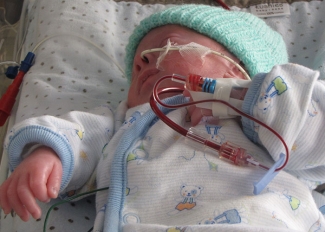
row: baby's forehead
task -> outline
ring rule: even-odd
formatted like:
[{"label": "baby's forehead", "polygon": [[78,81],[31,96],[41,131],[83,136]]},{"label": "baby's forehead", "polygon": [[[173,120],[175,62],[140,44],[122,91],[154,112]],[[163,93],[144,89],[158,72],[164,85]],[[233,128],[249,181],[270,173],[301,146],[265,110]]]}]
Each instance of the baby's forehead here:
[{"label": "baby's forehead", "polygon": [[163,47],[167,44],[168,38],[172,42],[176,43],[179,45],[187,44],[193,42],[203,45],[215,50],[222,51],[227,51],[221,44],[207,36],[191,29],[187,27],[175,24],[169,24],[163,26],[157,27],[151,30],[144,36],[139,44],[138,49],[144,48],[148,49],[149,48]]},{"label": "baby's forehead", "polygon": [[143,40],[150,38],[149,39],[154,37],[158,39],[163,35],[163,37],[169,36],[173,36],[173,35],[181,37],[190,37],[195,35],[204,37],[208,37],[187,27],[176,24],[168,24],[166,25],[165,25],[154,28],[147,33],[142,39]]}]

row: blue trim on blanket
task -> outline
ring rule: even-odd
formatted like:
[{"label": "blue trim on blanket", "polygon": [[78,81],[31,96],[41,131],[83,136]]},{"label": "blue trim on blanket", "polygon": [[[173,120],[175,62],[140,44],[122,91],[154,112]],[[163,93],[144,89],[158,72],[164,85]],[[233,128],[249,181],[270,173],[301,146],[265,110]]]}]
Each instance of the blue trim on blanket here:
[{"label": "blue trim on blanket", "polygon": [[[126,153],[135,140],[144,136],[152,124],[152,121],[156,119],[156,114],[152,110],[148,110],[144,115],[134,122],[134,123],[122,136],[118,145],[117,146],[112,165],[111,164],[110,181],[109,192],[107,206],[108,206],[105,215],[104,227],[104,231],[121,231],[122,214],[125,198],[126,193],[125,193],[127,181],[127,155]],[[165,103],[173,105],[178,104],[184,103],[188,100],[181,95],[164,100]],[[160,107],[160,108],[165,114],[171,111],[171,109],[168,109]]]},{"label": "blue trim on blanket", "polygon": [[[261,86],[267,74],[265,73],[262,73],[255,75],[250,86],[245,96],[242,107],[243,111],[244,112],[248,114],[253,116],[253,113],[254,107],[260,95],[260,92]],[[256,143],[258,143],[259,139],[258,138],[258,133],[256,133],[255,129],[254,122],[248,118],[242,117],[242,119],[243,131],[248,138],[252,141]]]},{"label": "blue trim on blanket", "polygon": [[71,179],[74,167],[74,158],[72,149],[70,145],[65,137],[53,131],[46,127],[41,126],[31,125],[32,126],[27,126],[19,130],[10,138],[7,149],[9,155],[9,165],[12,172],[22,161],[22,156],[23,148],[27,145],[31,143],[36,143],[44,145],[50,147],[57,153],[61,160],[63,169],[60,191],[64,189],[67,185]]}]

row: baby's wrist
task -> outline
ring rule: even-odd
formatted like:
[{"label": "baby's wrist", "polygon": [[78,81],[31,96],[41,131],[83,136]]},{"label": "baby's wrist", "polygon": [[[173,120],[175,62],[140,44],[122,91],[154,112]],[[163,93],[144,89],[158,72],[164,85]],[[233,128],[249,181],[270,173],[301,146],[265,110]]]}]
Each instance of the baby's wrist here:
[{"label": "baby's wrist", "polygon": [[23,153],[23,157],[24,159],[31,155],[36,154],[48,154],[46,155],[52,154],[54,156],[58,157],[58,156],[55,151],[51,148],[47,146],[40,144],[34,144],[33,146],[29,147],[28,152],[24,154]]}]

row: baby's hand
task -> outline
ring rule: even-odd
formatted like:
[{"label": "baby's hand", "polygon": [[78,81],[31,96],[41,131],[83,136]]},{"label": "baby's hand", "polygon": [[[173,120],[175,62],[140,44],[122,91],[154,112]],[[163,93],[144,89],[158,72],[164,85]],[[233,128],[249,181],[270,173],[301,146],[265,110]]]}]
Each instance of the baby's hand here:
[{"label": "baby's hand", "polygon": [[49,202],[51,198],[56,198],[59,192],[62,175],[62,165],[60,159],[52,149],[47,147],[40,147],[34,151],[26,158],[22,162],[14,171],[6,181],[0,186],[0,205],[4,211],[5,214],[9,214],[11,210],[14,210],[20,217],[23,221],[29,221],[29,213],[36,219],[41,218],[41,210],[35,199],[44,202]]},{"label": "baby's hand", "polygon": [[188,106],[188,110],[191,120],[191,125],[194,126],[198,124],[202,119],[204,117],[209,118],[209,121],[212,121],[214,118],[213,123],[217,123],[218,122],[218,118],[214,117],[212,117],[212,110],[197,107],[194,105],[189,107]]},{"label": "baby's hand", "polygon": [[[212,110],[210,109],[206,109],[197,107],[194,105],[192,105],[187,108],[191,119],[191,125],[194,126],[198,124],[204,116],[205,117],[211,117],[212,115]],[[193,100],[190,94],[186,89],[183,93],[184,96],[186,97],[190,97],[190,101],[194,101]],[[218,121],[218,118],[215,118],[215,121]]]}]

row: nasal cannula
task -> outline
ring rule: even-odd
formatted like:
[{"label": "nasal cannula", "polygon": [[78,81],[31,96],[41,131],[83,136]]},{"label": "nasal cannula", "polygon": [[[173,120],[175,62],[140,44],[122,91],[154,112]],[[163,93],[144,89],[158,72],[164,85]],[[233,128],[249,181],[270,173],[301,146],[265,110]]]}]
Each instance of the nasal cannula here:
[{"label": "nasal cannula", "polygon": [[[200,149],[204,150],[207,148],[218,152],[219,157],[240,166],[256,166],[268,170],[267,174],[256,184],[261,184],[257,190],[254,189],[254,193],[257,194],[266,186],[277,173],[285,167],[289,159],[289,150],[283,138],[274,130],[266,124],[243,112],[225,101],[216,99],[208,99],[189,102],[184,104],[172,105],[165,104],[159,97],[159,95],[167,93],[183,93],[186,87],[169,87],[162,89],[158,89],[161,82],[170,79],[174,81],[184,83],[184,86],[191,84],[196,86],[191,86],[193,91],[197,87],[201,92],[202,89],[211,89],[211,86],[207,88],[201,83],[213,83],[211,78],[202,77],[198,75],[192,80],[193,74],[185,77],[175,74],[165,76],[158,80],[155,85],[153,91],[150,101],[150,105],[152,109],[160,119],[170,127],[182,135],[186,137],[187,140],[194,142],[196,147],[201,145]],[[261,164],[251,156],[246,153],[246,150],[230,142],[226,142],[222,144],[219,144],[214,141],[199,134],[192,127],[188,130],[177,124],[162,113],[157,104],[167,108],[171,108],[174,109],[202,103],[206,103],[207,102],[217,102],[225,105],[240,115],[249,119],[257,123],[271,131],[282,143],[285,149],[285,158],[280,154],[281,160],[280,159],[270,168],[267,167]]]}]

